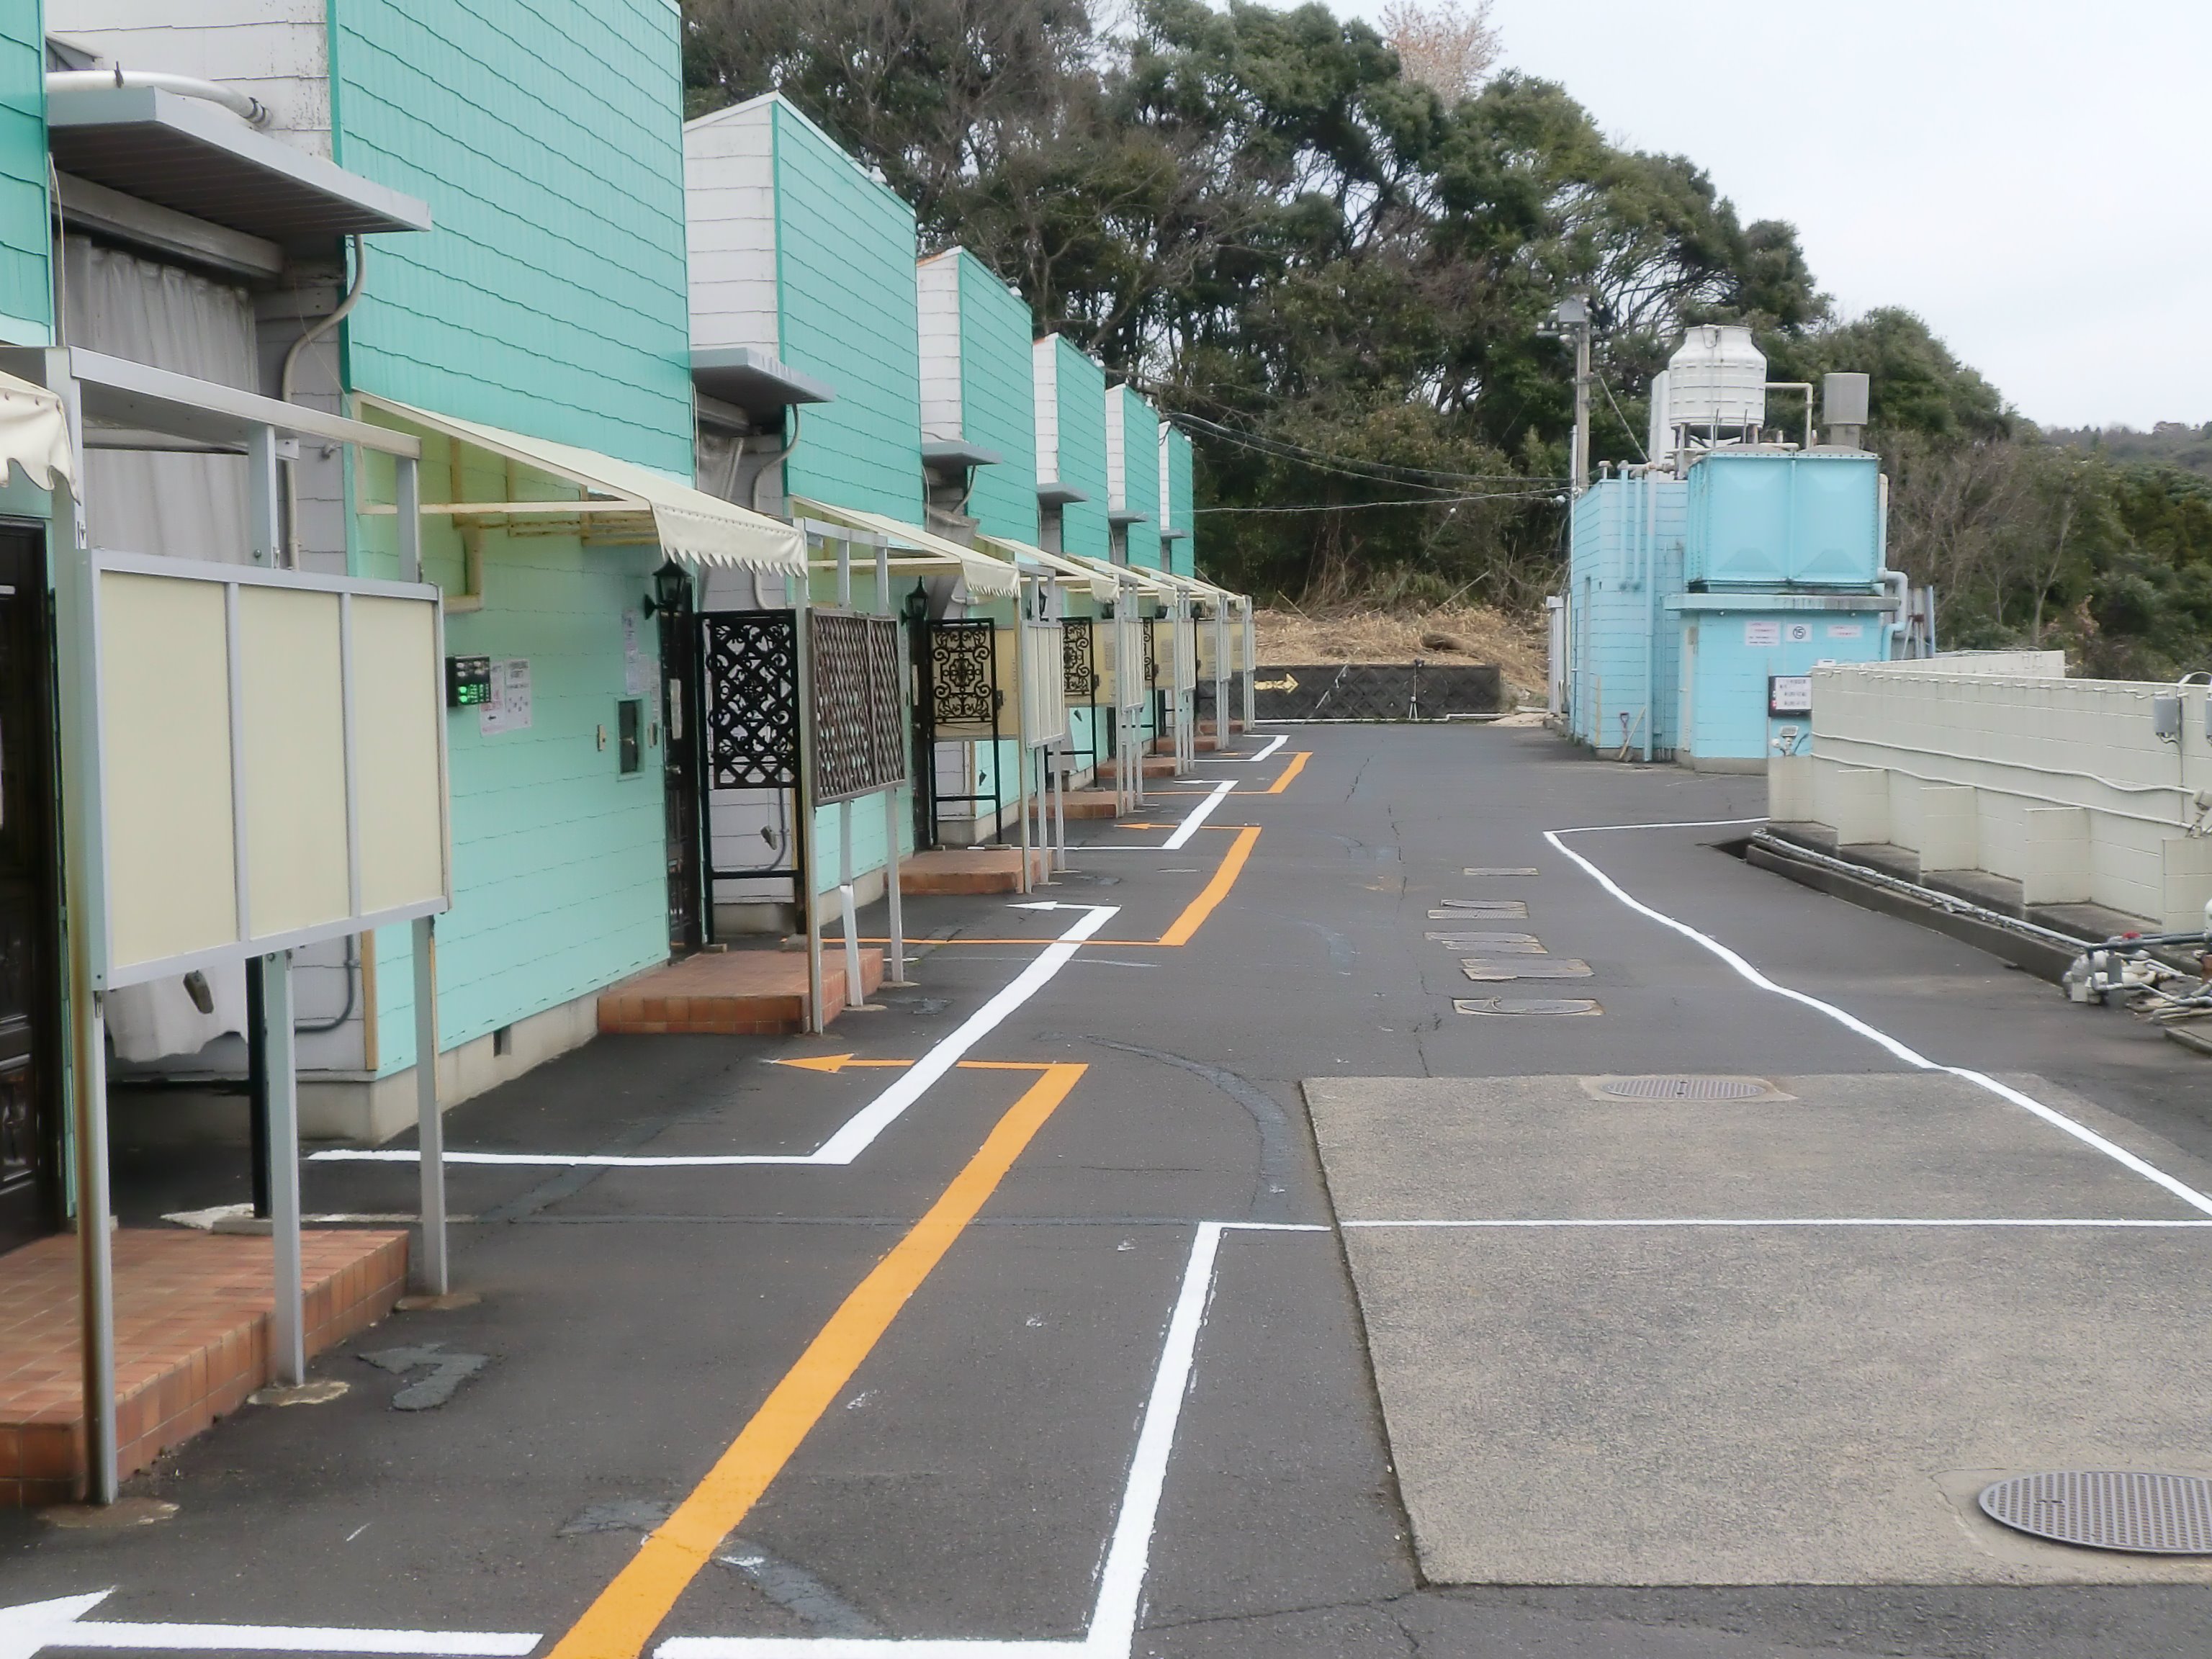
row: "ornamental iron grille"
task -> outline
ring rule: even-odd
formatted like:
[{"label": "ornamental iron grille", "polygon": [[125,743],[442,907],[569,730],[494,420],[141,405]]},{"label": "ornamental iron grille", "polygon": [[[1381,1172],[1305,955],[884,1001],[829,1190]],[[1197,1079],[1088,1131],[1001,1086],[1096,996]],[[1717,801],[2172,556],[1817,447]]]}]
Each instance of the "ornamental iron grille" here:
[{"label": "ornamental iron grille", "polygon": [[1091,702],[1102,682],[1093,665],[1093,624],[1090,618],[1066,618],[1062,624],[1062,653],[1065,696],[1072,703],[1086,704]]},{"label": "ornamental iron grille", "polygon": [[950,727],[987,728],[995,738],[1004,700],[997,684],[997,625],[988,618],[937,621],[931,628],[929,671],[932,723],[941,737]]},{"label": "ornamental iron grille", "polygon": [[790,610],[712,611],[701,614],[702,738],[709,788],[729,789],[790,787],[798,781],[799,748],[796,614]]},{"label": "ornamental iron grille", "polygon": [[816,609],[809,612],[812,721],[811,770],[817,802],[838,802],[904,783],[908,775],[897,619]]},{"label": "ornamental iron grille", "polygon": [[1144,643],[1145,683],[1147,688],[1158,688],[1160,680],[1157,647],[1158,619],[1146,619],[1142,623]]}]

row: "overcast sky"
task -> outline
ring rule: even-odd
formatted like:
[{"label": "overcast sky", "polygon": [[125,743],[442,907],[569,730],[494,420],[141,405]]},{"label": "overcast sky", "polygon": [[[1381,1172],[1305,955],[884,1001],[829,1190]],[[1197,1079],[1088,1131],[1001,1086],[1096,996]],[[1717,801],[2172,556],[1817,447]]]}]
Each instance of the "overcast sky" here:
[{"label": "overcast sky", "polygon": [[[1507,67],[1563,82],[1617,143],[1686,155],[1708,171],[1745,221],[1781,217],[1796,224],[1816,278],[1847,316],[1884,304],[1912,308],[2030,418],[2051,426],[2212,420],[2212,0],[1801,0],[1795,5],[1711,0],[1687,9],[1632,0],[1493,0]],[[1376,18],[1383,0],[1336,0],[1335,9]]]}]

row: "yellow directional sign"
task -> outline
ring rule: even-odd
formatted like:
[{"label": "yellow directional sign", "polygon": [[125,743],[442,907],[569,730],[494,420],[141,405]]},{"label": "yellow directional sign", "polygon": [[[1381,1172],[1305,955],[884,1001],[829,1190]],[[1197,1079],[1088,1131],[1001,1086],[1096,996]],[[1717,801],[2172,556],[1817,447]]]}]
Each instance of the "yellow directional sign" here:
[{"label": "yellow directional sign", "polygon": [[1296,690],[1299,683],[1292,675],[1285,672],[1281,679],[1270,681],[1255,680],[1253,688],[1257,690],[1272,690],[1291,691]]}]

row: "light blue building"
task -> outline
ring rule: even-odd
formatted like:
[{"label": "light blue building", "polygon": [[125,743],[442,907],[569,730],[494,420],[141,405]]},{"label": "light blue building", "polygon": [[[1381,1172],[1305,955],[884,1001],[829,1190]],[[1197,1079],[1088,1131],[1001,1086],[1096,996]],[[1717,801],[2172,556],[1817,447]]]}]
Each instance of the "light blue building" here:
[{"label": "light blue building", "polygon": [[1187,433],[1164,421],[1159,428],[1159,477],[1160,530],[1164,563],[1173,574],[1195,577],[1194,507],[1192,443]]},{"label": "light blue building", "polygon": [[1886,568],[1886,497],[1878,458],[1859,448],[1864,378],[1832,375],[1827,401],[1857,392],[1857,417],[1847,403],[1831,428],[1838,441],[1807,447],[1771,441],[1764,427],[1765,363],[1741,328],[1696,329],[1654,388],[1653,465],[1597,482],[1574,501],[1564,629],[1565,717],[1571,734],[1601,754],[1626,758],[1667,758],[1705,770],[1762,770],[1771,753],[1790,751],[1809,731],[1809,672],[1820,664],[1887,659],[1902,629],[1904,579]]}]

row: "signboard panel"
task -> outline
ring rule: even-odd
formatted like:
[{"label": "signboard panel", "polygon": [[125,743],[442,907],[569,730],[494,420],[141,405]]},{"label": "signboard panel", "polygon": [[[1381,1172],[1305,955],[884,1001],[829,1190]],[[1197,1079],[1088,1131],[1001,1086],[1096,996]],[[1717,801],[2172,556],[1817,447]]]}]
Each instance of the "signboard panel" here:
[{"label": "signboard panel", "polygon": [[113,988],[363,931],[447,908],[441,621],[435,588],[218,564],[96,552],[89,556],[104,920],[98,982]]}]

